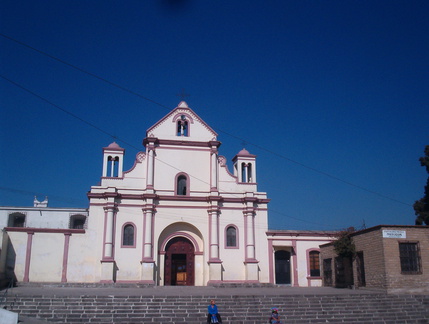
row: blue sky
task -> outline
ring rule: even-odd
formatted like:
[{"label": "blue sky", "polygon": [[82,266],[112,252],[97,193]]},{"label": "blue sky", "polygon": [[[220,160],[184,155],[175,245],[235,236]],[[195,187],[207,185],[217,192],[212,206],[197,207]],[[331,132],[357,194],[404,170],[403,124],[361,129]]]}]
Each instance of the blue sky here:
[{"label": "blue sky", "polygon": [[46,1],[42,2],[2,0],[0,4],[0,37],[1,153],[0,206],[31,206],[34,195],[41,199],[48,195],[51,207],[88,207],[86,193],[99,182],[102,169],[102,149],[115,139],[126,151],[124,170],[131,168],[136,154],[141,149],[145,131],[177,105],[181,99],[177,95],[183,89],[191,95],[186,98],[188,105],[216,131],[221,142],[220,153],[230,160],[244,147],[257,156],[258,188],[272,199],[269,205],[269,225],[271,229],[335,230],[353,226],[357,228],[382,224],[414,224],[413,202],[422,198],[427,175],[418,160],[429,143],[429,1],[191,1]]}]

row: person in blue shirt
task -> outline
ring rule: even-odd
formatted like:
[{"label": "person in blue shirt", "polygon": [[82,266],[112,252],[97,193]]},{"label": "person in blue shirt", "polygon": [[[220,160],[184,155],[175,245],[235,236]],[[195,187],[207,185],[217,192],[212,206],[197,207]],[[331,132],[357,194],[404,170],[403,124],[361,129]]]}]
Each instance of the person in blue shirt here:
[{"label": "person in blue shirt", "polygon": [[215,300],[212,299],[210,302],[210,306],[209,304],[208,309],[207,323],[217,323],[221,324],[222,322],[222,320],[220,314],[218,313],[218,309],[216,303],[215,305]]},{"label": "person in blue shirt", "polygon": [[278,309],[275,307],[274,306],[271,310],[271,315],[269,323],[272,324],[282,324],[281,320],[280,322],[280,317],[278,313]]}]

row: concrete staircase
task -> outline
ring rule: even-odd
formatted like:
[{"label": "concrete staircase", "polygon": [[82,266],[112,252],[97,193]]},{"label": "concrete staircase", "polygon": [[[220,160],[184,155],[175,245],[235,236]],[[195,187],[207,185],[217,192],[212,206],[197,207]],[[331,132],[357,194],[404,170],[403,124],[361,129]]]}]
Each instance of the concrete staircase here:
[{"label": "concrete staircase", "polygon": [[402,323],[429,323],[429,296],[374,294],[352,294],[348,295],[299,295],[277,296],[170,296],[130,296],[126,297],[112,296],[47,297],[41,296],[9,296],[7,302],[7,308],[24,316],[41,319],[54,323],[154,323],[201,324],[206,322],[206,310],[210,299],[215,298],[224,323],[244,324],[251,323],[268,323],[271,307],[277,307],[283,323],[384,323],[389,324]]}]

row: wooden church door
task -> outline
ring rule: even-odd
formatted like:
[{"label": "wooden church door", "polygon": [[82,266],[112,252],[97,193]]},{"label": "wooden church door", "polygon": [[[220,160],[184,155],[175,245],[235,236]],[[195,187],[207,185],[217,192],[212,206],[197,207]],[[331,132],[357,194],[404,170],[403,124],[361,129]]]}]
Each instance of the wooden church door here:
[{"label": "wooden church door", "polygon": [[164,271],[164,285],[175,285],[194,286],[194,247],[188,239],[181,237],[177,237],[168,242],[166,249]]}]

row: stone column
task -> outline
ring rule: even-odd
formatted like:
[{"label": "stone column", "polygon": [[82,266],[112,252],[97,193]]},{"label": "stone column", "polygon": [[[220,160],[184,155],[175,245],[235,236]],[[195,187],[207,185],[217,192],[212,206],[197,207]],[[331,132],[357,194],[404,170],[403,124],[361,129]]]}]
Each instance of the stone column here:
[{"label": "stone column", "polygon": [[111,283],[115,282],[116,278],[116,265],[114,259],[114,235],[115,227],[114,229],[116,207],[113,205],[104,207],[106,213],[105,220],[105,237],[103,249],[103,254],[101,262],[101,278],[100,282],[105,283]]},{"label": "stone column", "polygon": [[256,260],[255,249],[255,208],[253,205],[257,198],[249,196],[252,193],[246,193],[247,197],[245,199],[245,203],[246,205],[243,210],[245,230],[245,254],[246,276],[246,281],[251,282],[259,282],[259,276],[258,263],[260,262]]},{"label": "stone column", "polygon": [[209,227],[209,259],[208,263],[209,265],[209,283],[214,283],[222,281],[222,261],[220,260],[219,249],[219,208],[217,205],[216,201],[212,201],[212,206],[208,209]]},{"label": "stone column", "polygon": [[155,138],[148,138],[148,143],[147,147],[148,153],[148,157],[147,164],[148,162],[147,171],[147,182],[146,184],[148,189],[153,189],[154,183],[154,175],[155,145]]},{"label": "stone column", "polygon": [[108,259],[113,259],[114,253],[113,247],[114,231],[114,215],[116,211],[116,207],[112,206],[108,206],[103,209],[106,211],[105,224],[105,236],[104,247],[103,260]]},{"label": "stone column", "polygon": [[218,191],[218,158],[217,160],[218,155],[218,151],[216,146],[212,146],[211,151],[211,191]]},{"label": "stone column", "polygon": [[154,243],[153,238],[154,223],[154,219],[155,207],[152,200],[150,200],[150,203],[146,205],[143,209],[143,246],[141,266],[141,283],[155,284],[155,276],[156,270],[154,257],[153,252]]},{"label": "stone column", "polygon": [[153,260],[153,225],[154,205],[150,204],[143,208],[143,223],[144,221],[143,228],[143,256],[142,260],[152,262]]}]

